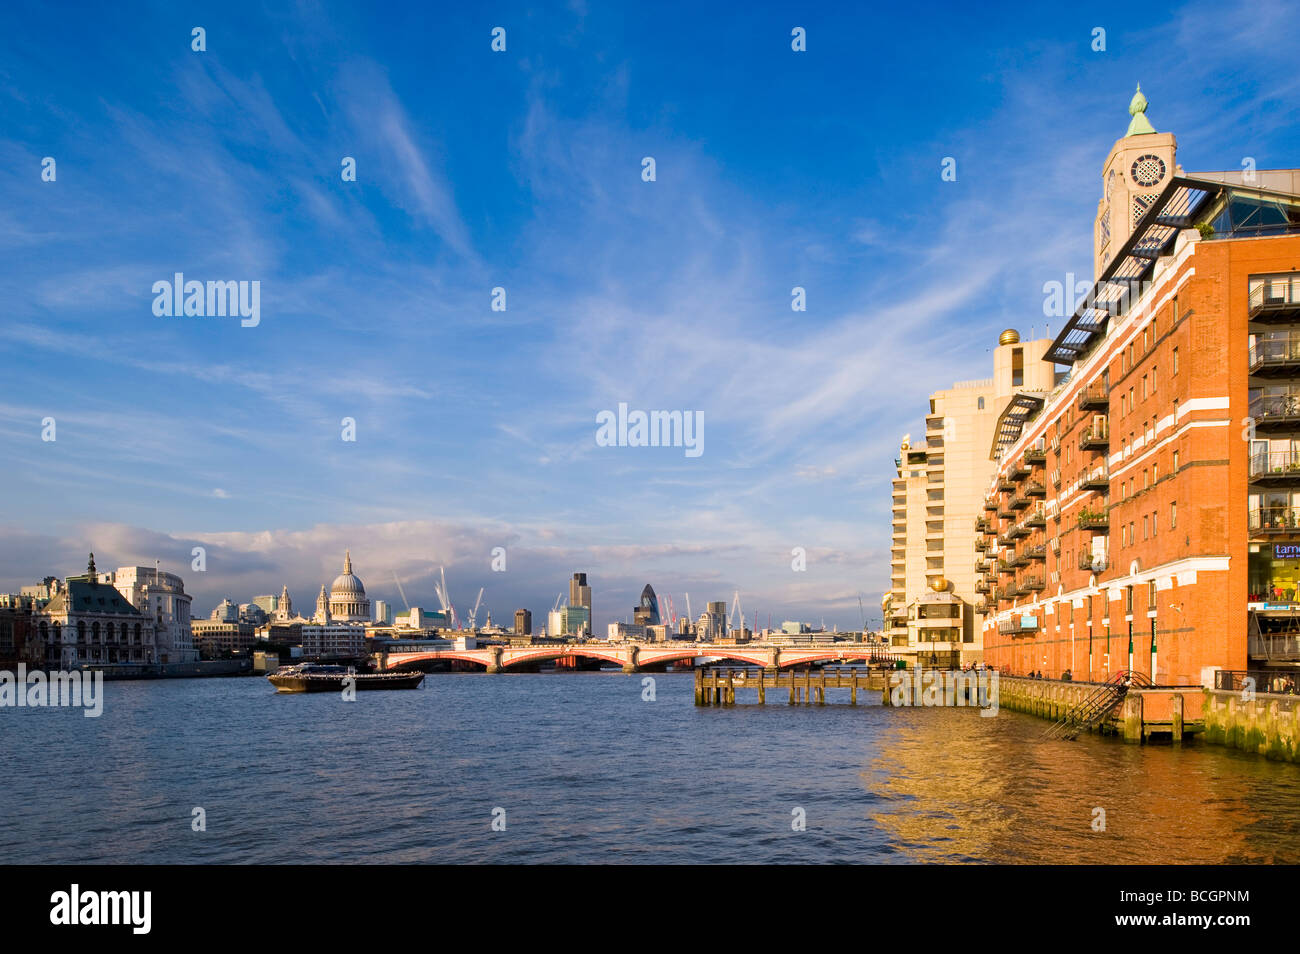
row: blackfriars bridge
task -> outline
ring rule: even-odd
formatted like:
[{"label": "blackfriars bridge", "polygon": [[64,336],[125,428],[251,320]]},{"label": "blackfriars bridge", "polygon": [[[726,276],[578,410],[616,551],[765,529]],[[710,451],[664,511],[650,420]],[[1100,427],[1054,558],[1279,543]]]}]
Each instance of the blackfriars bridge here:
[{"label": "blackfriars bridge", "polygon": [[374,657],[381,670],[421,668],[438,661],[457,661],[477,664],[490,673],[508,672],[540,664],[561,662],[617,664],[627,673],[661,669],[670,665],[704,658],[756,666],[772,671],[836,662],[845,663],[859,662],[892,667],[895,658],[879,644],[847,643],[801,646],[752,644],[726,645],[691,643],[635,643],[575,642],[524,646],[492,646],[470,649],[413,647],[407,652],[392,643]]}]

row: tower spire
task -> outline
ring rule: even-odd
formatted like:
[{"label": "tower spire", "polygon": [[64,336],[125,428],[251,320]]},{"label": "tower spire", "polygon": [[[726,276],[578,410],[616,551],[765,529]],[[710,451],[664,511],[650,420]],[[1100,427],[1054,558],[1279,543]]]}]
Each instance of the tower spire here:
[{"label": "tower spire", "polygon": [[1138,135],[1155,133],[1156,131],[1144,114],[1148,105],[1146,97],[1142,94],[1139,83],[1129,106],[1129,112],[1132,117],[1130,124],[1124,138]]},{"label": "tower spire", "polygon": [[352,574],[352,566],[350,558],[350,549],[345,549],[345,553],[344,574],[348,575]]}]

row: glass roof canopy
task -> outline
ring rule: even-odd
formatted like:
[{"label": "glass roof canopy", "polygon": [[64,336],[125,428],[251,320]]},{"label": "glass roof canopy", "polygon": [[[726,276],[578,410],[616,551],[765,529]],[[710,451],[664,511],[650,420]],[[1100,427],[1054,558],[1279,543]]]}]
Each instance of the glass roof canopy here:
[{"label": "glass roof canopy", "polygon": [[1174,178],[1143,216],[1136,228],[1049,348],[1043,358],[1058,364],[1072,364],[1092,347],[1105,331],[1110,317],[1124,313],[1137,299],[1158,258],[1169,253],[1178,232],[1193,225],[1199,213],[1206,211],[1208,199],[1215,198],[1232,188],[1228,184],[1179,176]]}]

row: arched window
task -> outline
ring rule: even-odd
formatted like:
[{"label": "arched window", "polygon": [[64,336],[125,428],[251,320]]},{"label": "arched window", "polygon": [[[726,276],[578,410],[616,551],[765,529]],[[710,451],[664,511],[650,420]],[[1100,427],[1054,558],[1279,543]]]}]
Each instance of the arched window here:
[{"label": "arched window", "polygon": [[61,628],[61,624],[56,620],[53,625],[53,637],[55,642],[61,642],[62,637]]},{"label": "arched window", "polygon": [[100,639],[100,625],[97,621],[92,624],[91,632],[92,634],[92,642],[98,643]]},{"label": "arched window", "polygon": [[138,644],[142,642],[142,624],[138,622],[135,625],[134,634],[135,642]]},{"label": "arched window", "polygon": [[48,628],[48,624],[46,621],[42,620],[39,625],[39,636],[42,643],[47,643],[49,635]]},{"label": "arched window", "polygon": [[84,643],[86,640],[86,628],[84,620],[77,620],[77,636],[78,642]]}]

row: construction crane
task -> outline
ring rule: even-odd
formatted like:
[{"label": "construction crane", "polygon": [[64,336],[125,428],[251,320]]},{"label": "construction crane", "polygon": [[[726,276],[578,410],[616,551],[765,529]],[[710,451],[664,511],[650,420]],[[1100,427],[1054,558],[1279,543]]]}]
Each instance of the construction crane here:
[{"label": "construction crane", "polygon": [[398,576],[395,570],[393,570],[394,579],[402,599],[407,610],[409,611],[410,607],[409,602],[406,597]]},{"label": "construction crane", "polygon": [[473,609],[470,612],[467,617],[468,627],[471,631],[475,629],[477,614],[481,604],[484,588],[481,587]]},{"label": "construction crane", "polygon": [[740,602],[739,592],[736,590],[733,596],[733,600],[730,612],[728,618],[728,627],[735,629],[738,621],[739,627],[743,630],[744,617]]},{"label": "construction crane", "polygon": [[435,590],[440,602],[441,608],[451,624],[452,628],[459,629],[454,607],[449,599],[445,579],[445,568],[440,567],[440,582],[435,585]]},{"label": "construction crane", "polygon": [[672,598],[670,592],[666,596],[668,608],[668,621],[670,628],[670,635],[676,633],[677,629],[677,619]]}]

